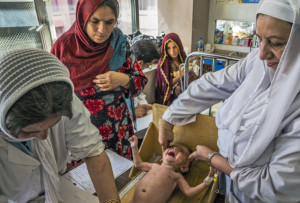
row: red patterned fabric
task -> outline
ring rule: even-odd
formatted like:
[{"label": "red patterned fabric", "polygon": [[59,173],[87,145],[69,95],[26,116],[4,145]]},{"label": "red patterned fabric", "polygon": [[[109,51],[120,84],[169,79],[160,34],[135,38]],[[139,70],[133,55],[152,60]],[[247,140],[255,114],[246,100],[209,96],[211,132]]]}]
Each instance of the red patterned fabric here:
[{"label": "red patterned fabric", "polygon": [[138,65],[136,59],[132,67],[128,66],[128,64],[131,64],[131,58],[127,58],[126,63],[117,71],[131,76],[130,83],[130,88],[126,90],[120,87],[118,87],[111,91],[101,91],[96,86],[83,90],[75,92],[78,97],[89,111],[91,114],[91,120],[94,125],[99,129],[99,133],[102,137],[103,141],[107,148],[112,149],[117,152],[121,155],[131,159],[130,145],[128,138],[134,134],[133,128],[132,121],[130,117],[128,109],[124,100],[124,96],[129,97],[133,97],[140,93],[147,81],[144,75],[140,74],[139,70],[135,70],[133,67]]},{"label": "red patterned fabric", "polygon": [[[131,152],[130,145],[128,138],[134,134],[133,130],[132,121],[128,110],[124,98],[131,98],[136,96],[142,92],[144,87],[147,82],[147,79],[141,70],[136,60],[133,61],[126,53],[126,36],[117,28],[114,29],[115,35],[112,33],[110,38],[105,42],[100,44],[96,44],[90,40],[84,30],[87,22],[91,15],[104,0],[80,0],[77,5],[76,14],[76,20],[72,27],[57,40],[50,51],[55,55],[66,65],[70,72],[70,75],[75,87],[75,93],[91,114],[91,121],[98,129],[106,148],[111,149],[128,158],[131,158]],[[96,75],[102,74],[110,70],[125,74],[130,76],[129,88],[118,87],[109,91],[102,91],[92,82]]]},{"label": "red patterned fabric", "polygon": [[112,56],[113,52],[113,48],[110,44],[110,39],[100,44],[93,43],[84,31],[84,29],[88,20],[91,15],[95,10],[104,0],[100,0],[94,1],[78,1],[76,12],[76,20],[70,29],[66,32],[56,41],[52,47],[51,52],[59,58],[62,63],[68,67],[70,74],[70,76],[75,88],[75,91],[86,89],[92,87],[93,85],[91,78],[95,78],[95,76],[106,72],[110,70],[108,65],[109,61]]},{"label": "red patterned fabric", "polygon": [[[173,41],[178,46],[179,50],[178,58],[181,63],[185,63],[184,62],[186,58],[186,55],[184,51],[182,43],[179,37],[176,33],[168,33],[164,38],[161,48],[161,57],[158,63],[157,68],[157,86],[155,94],[155,102],[161,104],[170,106],[169,105],[173,102],[172,93],[172,88],[173,88],[171,72],[171,64],[172,60],[170,56],[167,53],[167,43],[171,41]],[[165,74],[166,78],[164,76]]]},{"label": "red patterned fabric", "polygon": [[[132,121],[124,98],[131,98],[136,96],[142,92],[144,87],[147,82],[147,79],[139,67],[137,60],[132,61],[129,55],[126,55],[126,37],[117,27],[113,31],[118,31],[105,42],[100,44],[93,43],[85,33],[84,28],[91,15],[103,0],[80,0],[77,5],[76,14],[76,21],[71,28],[58,39],[52,47],[51,52],[59,58],[69,69],[72,81],[75,87],[75,93],[91,114],[91,121],[98,129],[103,141],[107,148],[111,149],[128,158],[131,158],[131,152],[130,145],[128,138],[134,134],[133,130]],[[100,88],[92,82],[95,76],[109,71],[109,70],[118,72],[130,76],[129,88],[125,89],[119,86],[112,90],[108,91],[100,91]]]}]

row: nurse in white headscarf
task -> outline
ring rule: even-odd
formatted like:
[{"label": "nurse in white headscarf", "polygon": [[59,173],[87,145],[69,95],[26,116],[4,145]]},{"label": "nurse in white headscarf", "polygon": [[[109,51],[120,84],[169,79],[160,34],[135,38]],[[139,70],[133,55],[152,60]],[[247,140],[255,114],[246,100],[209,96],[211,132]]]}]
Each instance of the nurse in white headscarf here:
[{"label": "nurse in white headscarf", "polygon": [[300,195],[299,191],[300,181],[300,90],[300,30],[299,1],[293,0],[261,0],[258,6],[257,15],[257,34],[259,41],[259,48],[249,53],[247,57],[236,64],[214,73],[208,73],[190,85],[186,91],[169,107],[163,116],[163,120],[160,125],[159,141],[164,149],[173,138],[173,134],[170,130],[170,125],[181,125],[195,121],[195,112],[199,113],[217,102],[225,100],[217,114],[216,123],[219,130],[218,146],[220,150],[219,154],[204,146],[197,146],[197,151],[191,155],[191,159],[207,160],[214,167],[226,175],[222,183],[226,185],[226,202],[300,202]]}]

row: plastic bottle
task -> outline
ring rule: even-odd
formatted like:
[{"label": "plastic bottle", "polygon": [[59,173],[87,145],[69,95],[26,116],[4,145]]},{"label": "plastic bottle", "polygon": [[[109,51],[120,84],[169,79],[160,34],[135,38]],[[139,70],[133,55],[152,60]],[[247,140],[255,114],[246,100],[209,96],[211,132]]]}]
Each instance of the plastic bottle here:
[{"label": "plastic bottle", "polygon": [[239,42],[239,40],[238,36],[234,36],[236,37],[233,37],[232,41],[232,45],[235,46],[237,46]]},{"label": "plastic bottle", "polygon": [[226,45],[227,43],[227,39],[228,33],[226,32],[224,32],[223,39],[223,44]]},{"label": "plastic bottle", "polygon": [[232,27],[230,27],[227,35],[227,45],[232,45]]},{"label": "plastic bottle", "polygon": [[239,46],[244,46],[244,44],[245,38],[241,38],[239,42]]},{"label": "plastic bottle", "polygon": [[198,49],[196,50],[201,51],[203,52],[204,50],[203,40],[202,37],[200,37],[198,43]]}]

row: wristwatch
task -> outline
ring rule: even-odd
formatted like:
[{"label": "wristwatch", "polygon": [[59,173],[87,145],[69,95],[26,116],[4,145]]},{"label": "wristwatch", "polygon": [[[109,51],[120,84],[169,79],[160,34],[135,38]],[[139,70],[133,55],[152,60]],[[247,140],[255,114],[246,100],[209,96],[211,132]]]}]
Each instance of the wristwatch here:
[{"label": "wristwatch", "polygon": [[207,157],[207,161],[209,165],[213,168],[214,168],[212,164],[211,165],[211,160],[213,156],[218,155],[220,154],[217,152],[210,152]]}]

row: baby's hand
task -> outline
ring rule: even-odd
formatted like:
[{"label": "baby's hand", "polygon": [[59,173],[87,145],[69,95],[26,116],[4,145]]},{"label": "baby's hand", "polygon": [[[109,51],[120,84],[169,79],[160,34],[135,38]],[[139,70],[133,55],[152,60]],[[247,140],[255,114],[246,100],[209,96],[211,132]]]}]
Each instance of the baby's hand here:
[{"label": "baby's hand", "polygon": [[133,148],[137,147],[138,141],[137,137],[134,135],[127,140],[129,141],[132,148]]},{"label": "baby's hand", "polygon": [[209,177],[214,177],[214,174],[218,173],[217,172],[217,170],[212,167],[210,167],[209,166],[210,170],[208,174]]},{"label": "baby's hand", "polygon": [[211,166],[210,169],[210,170],[207,177],[204,179],[204,181],[206,185],[210,185],[213,181],[216,181],[217,179],[218,173],[217,175],[217,170],[212,168]]}]

